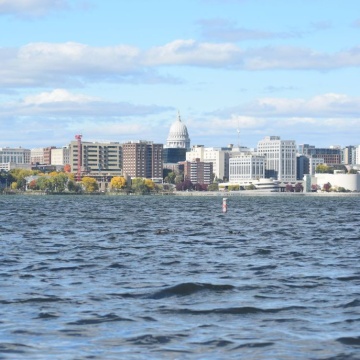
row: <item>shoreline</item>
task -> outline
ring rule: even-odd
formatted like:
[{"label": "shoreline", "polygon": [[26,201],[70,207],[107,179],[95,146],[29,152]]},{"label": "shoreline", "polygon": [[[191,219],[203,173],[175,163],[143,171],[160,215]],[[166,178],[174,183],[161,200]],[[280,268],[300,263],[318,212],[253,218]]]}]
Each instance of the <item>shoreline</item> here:
[{"label": "shoreline", "polygon": [[210,196],[227,197],[250,196],[300,196],[321,197],[325,196],[334,197],[355,197],[360,196],[360,192],[358,193],[351,193],[329,192],[301,192],[297,193],[293,192],[271,192],[267,191],[245,190],[240,191],[228,192],[219,191],[215,192],[198,192],[194,191],[186,192],[174,192],[173,196]]}]

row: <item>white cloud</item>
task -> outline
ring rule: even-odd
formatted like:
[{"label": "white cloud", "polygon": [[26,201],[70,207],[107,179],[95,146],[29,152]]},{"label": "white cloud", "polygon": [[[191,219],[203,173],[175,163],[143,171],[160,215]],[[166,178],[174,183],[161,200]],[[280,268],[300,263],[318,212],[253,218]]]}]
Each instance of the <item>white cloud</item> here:
[{"label": "white cloud", "polygon": [[240,70],[273,70],[294,69],[311,70],[315,69],[321,71],[349,67],[360,67],[360,46],[350,49],[331,54],[323,53],[304,48],[288,47],[269,47],[244,50],[233,44],[227,43],[204,43],[193,40],[177,40],[164,45],[143,50],[133,46],[124,45],[100,47],[94,47],[83,44],[71,42],[63,43],[31,43],[18,49],[12,48],[0,48],[0,85],[4,88],[38,87],[81,86],[89,82],[152,83],[179,83],[179,80],[168,74],[164,76],[160,73],[163,66],[193,66],[207,68],[216,68]]},{"label": "white cloud", "polygon": [[152,48],[145,52],[145,58],[144,65],[158,66],[161,65],[191,65],[216,67],[221,66],[227,66],[227,64],[233,64],[239,62],[242,51],[235,45],[228,43],[222,43],[218,44],[214,43],[201,43],[194,40],[177,40],[161,46]]},{"label": "white cloud", "polygon": [[210,40],[218,41],[235,42],[247,40],[255,40],[274,39],[278,38],[282,39],[291,38],[298,38],[303,35],[298,31],[288,31],[278,32],[255,29],[250,29],[236,26],[236,23],[228,20],[217,18],[219,19],[212,19],[202,20],[198,22],[203,38]]},{"label": "white cloud", "polygon": [[44,92],[39,94],[27,96],[23,101],[24,105],[36,105],[56,103],[66,102],[75,103],[88,103],[90,102],[99,101],[99,98],[91,97],[85,95],[79,94],[73,94],[63,89],[56,89],[50,92]]},{"label": "white cloud", "polygon": [[0,104],[0,118],[8,118],[9,116],[26,117],[38,117],[49,116],[55,120],[67,117],[76,118],[80,118],[85,116],[91,119],[95,118],[102,119],[105,117],[113,117],[118,118],[136,116],[146,116],[160,113],[172,110],[172,108],[153,105],[140,105],[123,102],[112,102],[104,100],[100,98],[81,94],[72,93],[64,89],[56,89],[49,92],[43,92],[39,94],[29,95],[19,101],[10,103]]},{"label": "white cloud", "polygon": [[257,99],[252,102],[239,105],[235,107],[226,108],[213,113],[222,117],[227,117],[233,114],[240,114],[248,116],[284,117],[289,118],[321,118],[332,117],[336,118],[347,117],[358,117],[360,112],[360,97],[353,97],[343,94],[329,93],[315,96],[309,99],[297,98],[293,99],[285,98],[266,97]]},{"label": "white cloud", "polygon": [[0,0],[0,14],[12,15],[22,17],[37,17],[42,16],[46,14],[51,11],[59,10],[63,10],[69,8],[69,0]]}]

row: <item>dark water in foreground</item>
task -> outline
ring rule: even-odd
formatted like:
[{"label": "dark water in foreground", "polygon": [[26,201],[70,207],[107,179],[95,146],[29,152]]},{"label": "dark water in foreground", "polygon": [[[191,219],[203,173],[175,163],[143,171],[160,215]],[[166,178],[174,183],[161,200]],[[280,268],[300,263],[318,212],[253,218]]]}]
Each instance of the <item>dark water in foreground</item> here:
[{"label": "dark water in foreground", "polygon": [[1,196],[0,201],[0,359],[360,359],[360,246],[359,197],[235,197],[228,200],[229,212],[222,214],[220,197],[139,197]]}]

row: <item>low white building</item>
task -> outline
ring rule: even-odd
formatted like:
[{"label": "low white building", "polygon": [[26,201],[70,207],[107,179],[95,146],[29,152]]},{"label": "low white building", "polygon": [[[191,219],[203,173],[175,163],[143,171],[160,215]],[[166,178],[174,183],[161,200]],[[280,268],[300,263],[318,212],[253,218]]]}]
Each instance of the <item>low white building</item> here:
[{"label": "low white building", "polygon": [[355,174],[351,174],[337,173],[333,174],[321,173],[317,173],[312,179],[312,184],[319,185],[322,190],[324,184],[330,183],[332,188],[336,188],[341,187],[345,188],[346,190],[355,191],[360,191],[360,173]]},{"label": "low white building", "polygon": [[25,169],[31,169],[30,157],[31,151],[30,149],[25,149],[20,147],[18,148],[11,148],[5,147],[7,148],[0,148],[0,169],[8,171],[12,169],[18,168]]}]

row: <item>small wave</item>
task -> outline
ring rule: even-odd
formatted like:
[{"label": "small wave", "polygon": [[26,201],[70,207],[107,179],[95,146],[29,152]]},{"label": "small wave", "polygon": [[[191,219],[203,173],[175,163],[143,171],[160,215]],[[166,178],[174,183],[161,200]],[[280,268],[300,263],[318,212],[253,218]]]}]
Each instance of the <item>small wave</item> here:
[{"label": "small wave", "polygon": [[347,276],[339,277],[336,279],[342,281],[347,281],[360,280],[360,275],[355,275],[351,276]]},{"label": "small wave", "polygon": [[257,249],[256,254],[263,255],[271,254],[272,251],[269,249]]},{"label": "small wave", "polygon": [[264,270],[269,270],[276,269],[277,267],[277,265],[265,265],[263,266],[254,266],[249,268],[252,270],[257,270],[255,271]]},{"label": "small wave", "polygon": [[150,298],[159,299],[174,296],[186,296],[191,295],[200,291],[212,291],[219,292],[233,290],[235,286],[229,285],[218,285],[203,283],[183,283],[164,289],[154,293]]},{"label": "small wave", "polygon": [[218,308],[206,310],[183,309],[167,310],[163,310],[163,312],[169,313],[175,312],[179,314],[198,315],[218,314],[231,315],[245,315],[249,314],[270,313],[276,313],[284,311],[289,311],[293,310],[306,309],[306,307],[298,306],[292,306],[281,308],[264,309],[250,306],[246,306],[244,307]]},{"label": "small wave", "polygon": [[82,319],[72,322],[68,322],[67,325],[88,325],[104,323],[109,322],[128,321],[133,321],[135,320],[120,317],[114,314],[110,313],[103,316],[99,315],[92,318]]},{"label": "small wave", "polygon": [[13,301],[11,302],[14,303],[41,303],[60,302],[66,301],[68,300],[64,299],[54,296],[43,296],[41,297],[36,297],[25,299],[21,299]]},{"label": "small wave", "polygon": [[272,342],[257,342],[253,343],[246,343],[238,346],[232,349],[232,350],[236,350],[244,348],[250,348],[265,347],[274,345],[274,343]]},{"label": "small wave", "polygon": [[26,350],[33,348],[30,346],[18,343],[0,343],[0,353],[9,353],[22,354],[26,353]]},{"label": "small wave", "polygon": [[107,267],[111,268],[115,268],[115,269],[119,268],[123,268],[127,267],[125,266],[124,265],[117,262],[115,263],[113,263]]},{"label": "small wave", "polygon": [[360,336],[356,336],[358,337],[343,337],[336,339],[339,342],[346,345],[360,346]]},{"label": "small wave", "polygon": [[81,267],[79,266],[64,266],[62,267],[51,268],[48,270],[54,272],[59,271],[72,271],[81,269]]},{"label": "small wave", "polygon": [[59,315],[53,313],[43,312],[39,314],[36,318],[37,319],[54,319],[59,317]]},{"label": "small wave", "polygon": [[139,336],[132,338],[126,340],[136,345],[149,345],[166,344],[170,342],[174,339],[180,337],[185,337],[186,335],[179,334],[171,335],[172,336],[158,335],[147,334]]},{"label": "small wave", "polygon": [[235,344],[231,341],[225,340],[219,339],[221,340],[212,340],[200,343],[195,343],[198,345],[214,346],[217,347],[224,347],[229,346]]},{"label": "small wave", "polygon": [[357,307],[360,306],[360,300],[356,299],[352,301],[343,305],[339,305],[338,307],[345,308],[353,307]]}]

